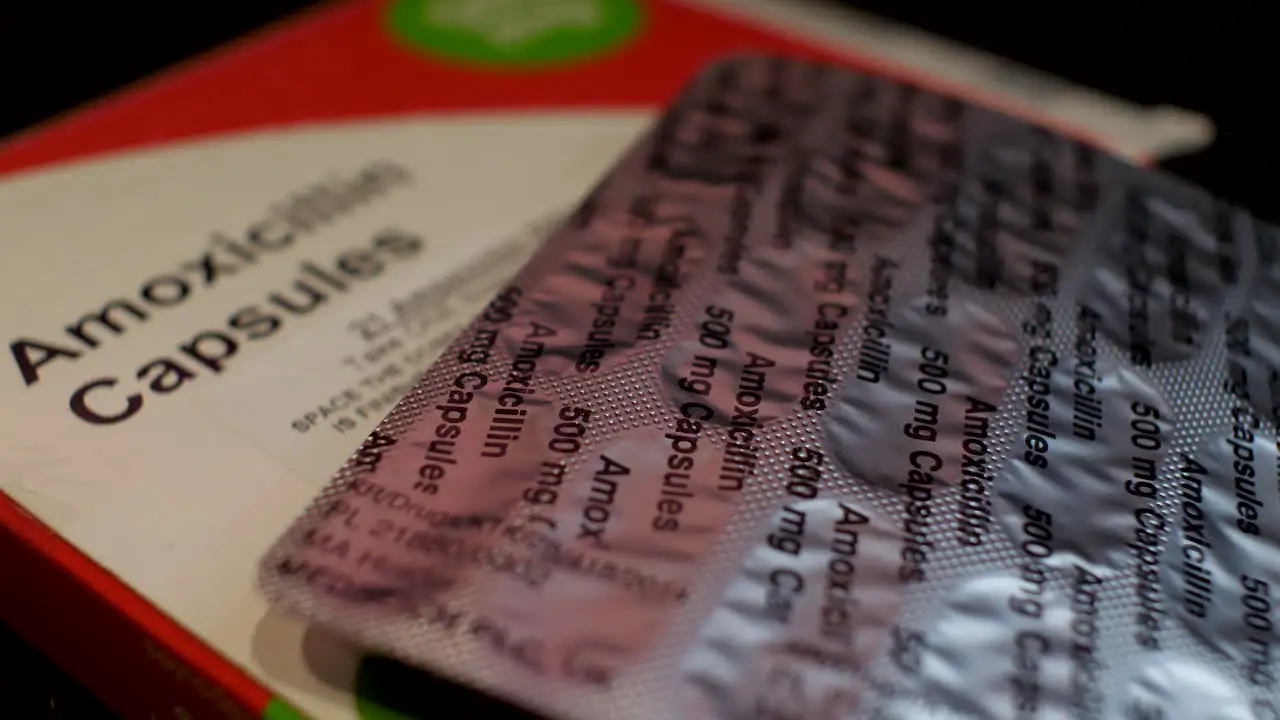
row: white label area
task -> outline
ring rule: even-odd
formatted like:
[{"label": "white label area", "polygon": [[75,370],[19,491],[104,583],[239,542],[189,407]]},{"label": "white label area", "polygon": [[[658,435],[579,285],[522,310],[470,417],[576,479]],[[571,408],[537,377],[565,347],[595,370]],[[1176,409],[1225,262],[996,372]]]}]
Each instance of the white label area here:
[{"label": "white label area", "polygon": [[0,268],[0,322],[14,351],[1,376],[0,489],[214,647],[319,720],[352,718],[351,684],[309,667],[301,628],[269,612],[253,580],[260,556],[455,332],[526,259],[544,225],[577,203],[648,121],[647,114],[544,115],[394,121],[219,139],[57,167],[0,183],[0,230],[14,259]]},{"label": "white label area", "polygon": [[557,212],[508,231],[433,249],[435,258],[366,291],[334,312],[320,316],[291,342],[288,372],[282,372],[280,358],[267,357],[246,366],[221,385],[204,393],[201,400],[214,414],[298,472],[314,477],[317,468],[332,472],[418,380],[420,375],[511,275],[515,273],[561,216]]}]

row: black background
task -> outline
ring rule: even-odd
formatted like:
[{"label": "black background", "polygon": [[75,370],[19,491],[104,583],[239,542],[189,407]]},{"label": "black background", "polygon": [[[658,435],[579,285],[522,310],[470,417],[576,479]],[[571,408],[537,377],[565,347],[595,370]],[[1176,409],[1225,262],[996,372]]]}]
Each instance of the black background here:
[{"label": "black background", "polygon": [[[1231,0],[1215,2],[1023,2],[915,0],[861,0],[845,3],[899,20],[1140,103],[1176,105],[1207,113],[1216,121],[1220,136],[1210,153],[1169,163],[1170,169],[1269,219],[1280,219],[1270,192],[1270,171],[1280,154],[1271,107],[1276,87],[1277,54],[1267,49],[1275,34],[1266,3]],[[0,136],[44,119],[292,12],[318,3],[301,0],[266,0],[193,3],[155,0],[0,0]]]},{"label": "black background", "polygon": [[[1088,86],[1144,104],[1172,104],[1208,114],[1216,122],[1218,137],[1210,151],[1168,162],[1165,167],[1266,218],[1280,221],[1280,208],[1273,197],[1271,172],[1280,154],[1273,104],[1278,64],[1267,48],[1272,32],[1266,5],[1259,2],[1172,3],[1142,2],[1079,3],[918,0],[863,0],[847,3],[1016,60]],[[299,0],[184,2],[152,0],[0,0],[0,137],[56,115],[290,13],[318,3]],[[0,626],[0,715],[18,720],[83,720],[107,717],[95,702]],[[109,648],[86,647],[84,652],[110,652]]]}]

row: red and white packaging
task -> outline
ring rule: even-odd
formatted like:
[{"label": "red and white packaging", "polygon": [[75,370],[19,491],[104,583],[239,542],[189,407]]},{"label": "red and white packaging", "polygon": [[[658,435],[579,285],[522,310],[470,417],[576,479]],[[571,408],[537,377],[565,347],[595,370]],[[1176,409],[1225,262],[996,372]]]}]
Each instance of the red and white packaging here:
[{"label": "red and white packaging", "polygon": [[349,0],[299,16],[0,145],[0,228],[11,258],[0,270],[0,316],[11,348],[10,369],[0,374],[3,440],[0,446],[0,616],[129,718],[296,718],[381,720],[398,716],[378,700],[382,664],[292,618],[271,612],[254,586],[256,563],[278,532],[319,489],[458,330],[530,253],[547,227],[574,205],[696,69],[715,57],[748,50],[827,60],[949,91],[1036,119],[1139,160],[1200,147],[1212,138],[1208,120],[1182,110],[1139,108],[855,13],[781,0],[564,0],[539,4],[498,0]]}]

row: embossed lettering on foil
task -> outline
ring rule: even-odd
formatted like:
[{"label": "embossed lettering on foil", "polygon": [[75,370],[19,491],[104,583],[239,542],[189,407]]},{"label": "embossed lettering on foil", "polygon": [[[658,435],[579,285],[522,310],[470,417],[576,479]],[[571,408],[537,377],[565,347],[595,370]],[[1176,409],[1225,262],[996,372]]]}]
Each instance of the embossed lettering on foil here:
[{"label": "embossed lettering on foil", "polygon": [[1084,305],[1077,310],[1074,340],[1070,354],[1045,346],[1032,353],[1023,379],[1028,427],[1037,427],[1040,432],[1027,432],[1014,448],[1021,457],[1004,465],[997,484],[997,513],[1013,534],[1024,524],[1023,511],[1028,504],[1053,509],[1056,552],[1049,565],[1066,566],[1083,561],[1103,575],[1123,570],[1134,553],[1129,546],[1144,511],[1157,501],[1163,454],[1175,420],[1154,383],[1140,369],[1117,362],[1114,351],[1098,342],[1093,327],[1098,313]]},{"label": "embossed lettering on foil", "polygon": [[1207,196],[1187,190],[1160,196],[1139,187],[1126,188],[1123,205],[1097,239],[1091,280],[1083,292],[1100,312],[1100,330],[1126,351],[1129,362],[1145,368],[1155,363],[1185,360],[1206,347],[1220,330],[1228,293],[1239,277],[1240,252],[1232,228],[1214,227],[1226,210],[1217,208]]},{"label": "embossed lettering on foil", "polygon": [[823,417],[826,433],[838,463],[854,478],[888,490],[896,488],[909,495],[909,486],[928,488],[959,485],[963,472],[965,430],[989,424],[1016,366],[1018,345],[1014,329],[996,314],[974,304],[960,305],[944,317],[930,317],[924,301],[903,298],[899,308],[888,316],[885,324],[893,328],[882,340],[890,356],[883,372],[865,372],[862,367],[844,382],[834,404]]},{"label": "embossed lettering on foil", "polygon": [[1280,245],[1276,231],[1167,176],[1139,169],[1074,140],[925,90],[798,60],[741,56],[703,71],[402,400],[263,560],[262,585],[276,603],[385,652],[559,720],[678,718],[1124,720],[1279,718],[1275,613],[1280,576],[1280,461],[1276,429],[1280,392]]},{"label": "embossed lettering on foil", "polygon": [[1180,514],[1168,517],[1173,540],[1166,556],[1165,576],[1177,614],[1206,645],[1232,659],[1240,675],[1252,686],[1270,689],[1277,684],[1274,596],[1280,583],[1280,526],[1275,521],[1275,508],[1280,505],[1280,459],[1274,427],[1266,427],[1249,404],[1236,400],[1226,412],[1230,421],[1217,426],[1197,451],[1179,456],[1177,487]]},{"label": "embossed lettering on foil", "polygon": [[764,713],[792,717],[855,717],[860,705],[859,675],[890,648],[904,588],[896,578],[901,545],[894,527],[883,518],[851,502],[825,498],[788,504],[766,521],[735,579],[725,586],[721,600],[700,629],[692,651],[684,658],[684,671],[710,716],[727,719]]},{"label": "embossed lettering on foil", "polygon": [[984,575],[971,578],[952,590],[937,610],[935,623],[925,631],[920,672],[905,691],[930,705],[952,709],[964,717],[1020,718],[1024,717],[1073,718],[1070,702],[1069,628],[1072,620],[1068,602],[1060,591],[1023,573],[1021,578],[1007,575]]}]

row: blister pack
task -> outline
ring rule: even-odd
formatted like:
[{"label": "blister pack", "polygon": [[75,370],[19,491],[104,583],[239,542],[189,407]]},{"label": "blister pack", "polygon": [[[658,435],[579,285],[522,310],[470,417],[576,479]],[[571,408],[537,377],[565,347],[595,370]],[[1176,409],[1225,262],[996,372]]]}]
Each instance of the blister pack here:
[{"label": "blister pack", "polygon": [[1275,412],[1280,385],[1280,248],[1275,231],[1196,189],[1034,126],[922,90],[807,62],[744,55],[705,69],[387,417],[262,563],[262,585],[275,602],[378,650],[556,719],[571,720],[686,718],[818,720],[856,718],[1278,718],[1275,678],[1280,487]]}]

